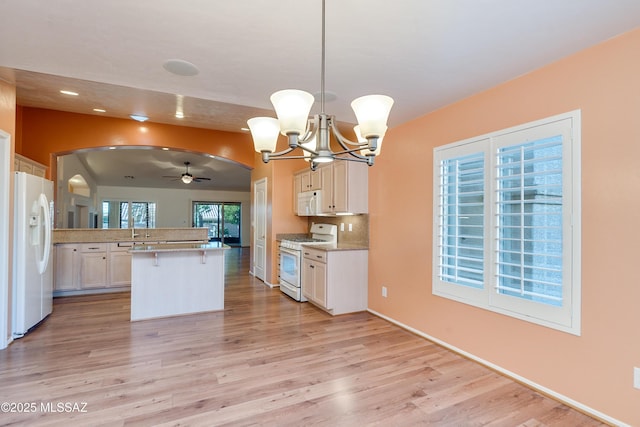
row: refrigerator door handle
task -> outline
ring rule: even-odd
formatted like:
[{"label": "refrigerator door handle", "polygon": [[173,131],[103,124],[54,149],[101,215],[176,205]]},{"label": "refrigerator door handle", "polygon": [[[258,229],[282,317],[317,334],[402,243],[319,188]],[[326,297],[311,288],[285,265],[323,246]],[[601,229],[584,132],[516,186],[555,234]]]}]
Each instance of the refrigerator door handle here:
[{"label": "refrigerator door handle", "polygon": [[43,245],[42,252],[42,259],[37,255],[37,264],[39,273],[43,274],[47,267],[49,261],[51,248],[51,225],[49,207],[49,203],[45,194],[41,193],[38,199],[38,209],[42,211],[41,223],[40,225],[44,226],[44,242],[38,242]]}]

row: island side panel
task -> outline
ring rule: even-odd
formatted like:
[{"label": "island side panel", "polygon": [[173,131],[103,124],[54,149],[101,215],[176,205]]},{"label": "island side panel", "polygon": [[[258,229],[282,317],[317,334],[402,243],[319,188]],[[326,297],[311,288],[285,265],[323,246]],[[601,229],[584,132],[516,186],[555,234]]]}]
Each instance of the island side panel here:
[{"label": "island side panel", "polygon": [[224,250],[207,251],[203,261],[202,251],[157,252],[157,257],[155,252],[133,253],[132,260],[131,307],[131,321],[219,310],[224,310]]}]

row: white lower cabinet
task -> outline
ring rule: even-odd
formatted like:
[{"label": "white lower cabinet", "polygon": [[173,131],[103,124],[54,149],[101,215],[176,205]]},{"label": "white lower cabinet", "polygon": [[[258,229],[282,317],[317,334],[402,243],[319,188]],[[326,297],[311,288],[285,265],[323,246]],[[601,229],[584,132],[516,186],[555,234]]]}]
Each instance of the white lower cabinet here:
[{"label": "white lower cabinet", "polygon": [[303,248],[302,292],[305,297],[312,303],[334,315],[367,310],[368,283],[368,250],[325,251],[320,249]]},{"label": "white lower cabinet", "polygon": [[108,287],[107,266],[107,245],[103,243],[97,244],[80,244],[80,284],[82,289],[87,289],[104,288]]},{"label": "white lower cabinet", "polygon": [[79,245],[75,244],[61,244],[55,246],[54,253],[54,257],[55,261],[54,266],[54,291],[71,291],[80,289],[80,281],[78,276],[79,268],[79,253],[78,251]]},{"label": "white lower cabinet", "polygon": [[131,286],[131,255],[128,251],[131,246],[122,245],[117,243],[111,243],[109,250],[109,282],[110,286]]},{"label": "white lower cabinet", "polygon": [[79,244],[56,244],[54,251],[55,262],[54,269],[54,295],[80,294],[84,291],[109,290],[116,288],[126,288],[131,286],[131,255],[127,252],[131,245],[114,243],[83,243]]}]

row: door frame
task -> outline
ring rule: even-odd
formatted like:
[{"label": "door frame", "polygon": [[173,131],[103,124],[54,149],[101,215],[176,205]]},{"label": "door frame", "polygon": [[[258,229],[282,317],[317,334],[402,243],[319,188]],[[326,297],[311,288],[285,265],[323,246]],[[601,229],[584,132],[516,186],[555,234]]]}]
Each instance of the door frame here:
[{"label": "door frame", "polygon": [[[253,187],[253,200],[254,204],[253,227],[253,237],[252,241],[253,245],[253,253],[252,274],[259,279],[266,283],[267,255],[267,241],[266,237],[267,227],[267,197],[268,185],[267,178],[265,177],[254,182]],[[263,277],[256,275],[255,261],[257,254],[256,250],[258,238],[257,239],[258,222],[260,218],[259,212],[262,212],[265,233],[264,250],[262,251],[262,255]],[[264,199],[265,205],[260,207],[257,202],[257,190],[259,186],[264,186],[265,200]]]},{"label": "door frame", "polygon": [[10,204],[11,184],[13,180],[11,176],[11,165],[10,161],[11,153],[11,135],[0,129],[0,176],[2,177],[0,187],[0,295],[0,350],[6,348],[11,341],[10,334],[10,324],[9,315],[12,310],[9,300],[9,277],[13,274],[10,270],[9,258],[10,252],[10,228],[11,208]]}]

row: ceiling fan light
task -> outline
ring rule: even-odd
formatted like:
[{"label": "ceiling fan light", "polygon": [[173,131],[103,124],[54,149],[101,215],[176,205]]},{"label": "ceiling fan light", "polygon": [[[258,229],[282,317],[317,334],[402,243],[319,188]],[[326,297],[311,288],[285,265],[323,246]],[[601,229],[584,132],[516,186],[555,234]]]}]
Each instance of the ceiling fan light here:
[{"label": "ceiling fan light", "polygon": [[308,92],[292,89],[277,91],[270,98],[279,120],[281,133],[286,136],[290,134],[295,134],[302,135],[306,132],[308,119],[311,108],[314,102],[314,96]]},{"label": "ceiling fan light", "polygon": [[[386,126],[385,130],[382,135],[378,138],[376,150],[373,151],[373,155],[378,156],[381,152],[381,148],[383,139],[386,132]],[[354,131],[357,138],[358,142],[362,143],[366,143],[368,142],[366,138],[362,137],[360,130],[360,125],[354,126]],[[360,152],[361,155],[366,156],[372,153],[368,148],[363,148]]]},{"label": "ceiling fan light", "polygon": [[193,180],[193,177],[189,174],[183,174],[181,178],[182,182],[186,184],[190,184]]},{"label": "ceiling fan light", "polygon": [[254,144],[255,151],[259,153],[266,152],[274,152],[276,148],[277,140],[280,129],[279,123],[277,119],[269,117],[256,117],[248,120],[247,123],[251,132]]},{"label": "ceiling fan light", "polygon": [[381,137],[386,130],[388,117],[394,101],[391,97],[384,95],[368,95],[355,99],[351,104],[352,108],[356,116],[362,136],[366,138],[373,136]]}]

